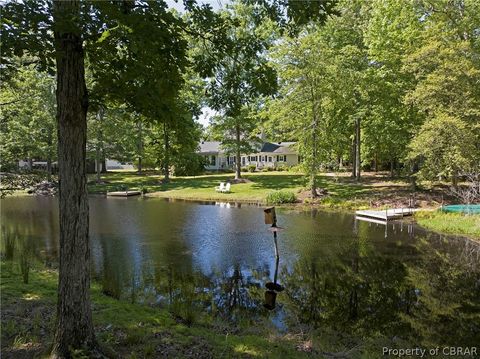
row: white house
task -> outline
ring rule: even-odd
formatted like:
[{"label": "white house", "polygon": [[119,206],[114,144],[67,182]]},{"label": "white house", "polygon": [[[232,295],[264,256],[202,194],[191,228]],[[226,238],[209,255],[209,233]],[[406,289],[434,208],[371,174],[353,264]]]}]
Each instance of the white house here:
[{"label": "white house", "polygon": [[136,168],[130,163],[123,163],[116,160],[110,159],[106,159],[106,169],[109,170],[133,170]]},{"label": "white house", "polygon": [[[294,148],[295,142],[263,142],[259,148],[258,152],[254,153],[241,155],[241,166],[255,165],[258,170],[266,167],[276,167],[280,165],[287,166],[293,166],[299,164],[299,157],[297,152]],[[206,163],[205,168],[208,170],[218,170],[231,168],[235,165],[236,158],[233,154],[229,156],[221,149],[221,142],[215,141],[202,141],[198,153],[206,158]]]}]

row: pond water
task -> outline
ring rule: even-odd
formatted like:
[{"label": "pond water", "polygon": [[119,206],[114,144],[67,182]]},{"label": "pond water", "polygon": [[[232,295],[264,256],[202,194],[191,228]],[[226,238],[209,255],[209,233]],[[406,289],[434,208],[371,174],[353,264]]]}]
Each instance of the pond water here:
[{"label": "pond water", "polygon": [[[264,223],[263,208],[249,205],[199,203],[158,199],[90,197],[90,231],[92,254],[92,276],[106,294],[116,298],[163,307],[168,306],[181,317],[188,318],[192,310],[201,310],[234,323],[240,320],[263,321],[280,331],[312,329],[350,343],[355,338],[387,338],[396,342],[427,346],[440,345],[464,346],[480,344],[480,245],[466,238],[441,236],[424,230],[410,223],[393,222],[386,225],[357,221],[352,214],[324,211],[277,210],[278,225],[286,228],[278,234],[279,261],[277,271],[278,281],[285,289],[277,294],[274,310],[265,309],[265,284],[273,280],[277,264],[272,234]],[[1,201],[2,253],[3,259],[14,260],[28,254],[38,265],[56,266],[58,253],[58,205],[56,197],[12,197]]]}]

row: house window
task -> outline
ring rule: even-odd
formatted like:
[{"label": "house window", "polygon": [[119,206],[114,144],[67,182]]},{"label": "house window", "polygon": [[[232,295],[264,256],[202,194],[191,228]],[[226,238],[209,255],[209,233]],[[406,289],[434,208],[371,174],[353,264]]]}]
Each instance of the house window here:
[{"label": "house window", "polygon": [[268,156],[268,162],[272,162],[272,157],[270,156]]},{"label": "house window", "polygon": [[215,155],[211,155],[210,164],[211,166],[215,166],[216,164],[216,157]]},{"label": "house window", "polygon": [[242,165],[244,166],[246,161],[246,157],[242,156],[241,161],[242,159]]}]

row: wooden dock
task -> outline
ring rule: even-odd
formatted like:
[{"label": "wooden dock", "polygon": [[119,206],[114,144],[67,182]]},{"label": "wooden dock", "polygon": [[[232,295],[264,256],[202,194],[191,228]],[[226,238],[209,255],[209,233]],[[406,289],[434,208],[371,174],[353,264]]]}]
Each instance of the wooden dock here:
[{"label": "wooden dock", "polygon": [[366,218],[385,221],[397,219],[400,219],[407,216],[411,216],[418,209],[410,208],[395,208],[397,209],[375,210],[360,210],[356,211],[356,215],[361,219],[361,217]]},{"label": "wooden dock", "polygon": [[117,191],[113,192],[107,192],[107,196],[122,197],[127,197],[141,195],[141,192],[139,191]]}]

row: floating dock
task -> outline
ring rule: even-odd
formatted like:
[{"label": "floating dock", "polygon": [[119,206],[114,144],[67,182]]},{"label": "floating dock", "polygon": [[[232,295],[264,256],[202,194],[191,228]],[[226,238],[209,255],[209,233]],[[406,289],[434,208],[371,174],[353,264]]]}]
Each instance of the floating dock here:
[{"label": "floating dock", "polygon": [[141,192],[139,191],[117,191],[113,192],[107,192],[107,196],[122,197],[127,197],[141,195]]},{"label": "floating dock", "polygon": [[387,221],[389,220],[400,219],[407,216],[411,216],[418,209],[410,208],[395,208],[397,209],[375,210],[360,210],[356,211],[356,216],[375,220]]}]

